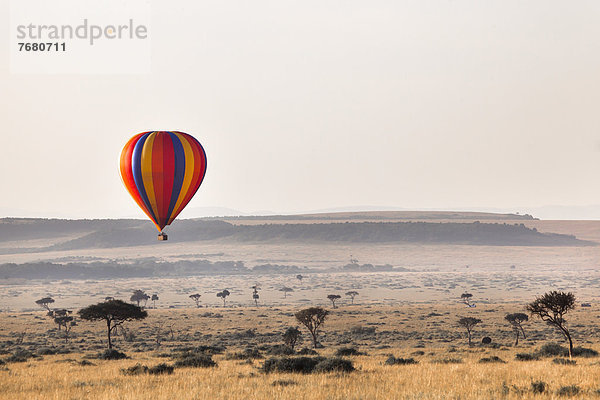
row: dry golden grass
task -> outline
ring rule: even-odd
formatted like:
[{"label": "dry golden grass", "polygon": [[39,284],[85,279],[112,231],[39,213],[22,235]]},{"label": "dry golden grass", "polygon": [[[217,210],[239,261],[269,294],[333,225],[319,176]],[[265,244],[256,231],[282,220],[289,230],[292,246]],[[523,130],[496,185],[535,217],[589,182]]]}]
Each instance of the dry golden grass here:
[{"label": "dry golden grass", "polygon": [[[398,307],[368,307],[356,306],[333,310],[324,330],[322,356],[332,355],[338,347],[355,345],[368,355],[351,357],[358,371],[349,374],[333,373],[304,375],[296,374],[264,374],[258,370],[264,360],[256,360],[251,364],[225,358],[226,354],[214,356],[217,368],[176,368],[173,375],[158,376],[152,375],[126,376],[119,370],[141,363],[149,366],[172,361],[158,353],[172,353],[176,347],[218,343],[234,333],[253,328],[257,333],[280,332],[287,326],[295,325],[291,308],[262,308],[151,310],[148,320],[129,324],[129,330],[136,332],[138,341],[152,344],[153,329],[162,319],[174,325],[175,340],[166,337],[160,349],[135,352],[133,344],[117,339],[117,346],[125,350],[131,359],[115,361],[91,360],[95,365],[82,367],[78,361],[99,351],[104,333],[102,324],[82,322],[75,328],[76,336],[73,341],[81,350],[65,355],[47,355],[42,359],[0,366],[0,399],[111,399],[262,399],[537,399],[565,398],[556,393],[562,386],[577,385],[582,392],[570,398],[593,398],[600,387],[600,358],[579,358],[574,366],[552,364],[552,358],[526,362],[514,360],[517,352],[529,352],[546,342],[560,339],[551,329],[534,320],[526,328],[531,337],[517,348],[512,347],[512,334],[502,319],[506,312],[515,310],[515,304],[497,304],[486,309],[467,309],[454,305],[409,305]],[[51,322],[40,313],[0,314],[0,340],[6,342],[14,337],[14,332],[28,331],[24,344],[38,342],[47,346],[61,346],[61,340],[46,338]],[[597,310],[576,309],[570,319],[578,344],[597,349]],[[476,330],[474,342],[479,343],[483,334],[490,334],[501,347],[466,346],[466,338],[455,324],[456,317],[467,313],[485,320]],[[389,331],[391,335],[375,339],[361,338],[342,345],[339,340],[351,326],[377,326],[377,332]],[[400,357],[413,357],[420,362],[415,365],[384,365],[388,353]],[[547,393],[537,396],[531,390],[531,382],[541,380],[549,385]],[[504,364],[480,364],[479,359],[495,355],[508,362]],[[190,340],[186,335],[197,331],[213,336]],[[200,317],[206,311],[223,314],[222,318]],[[461,363],[435,363],[447,358],[462,359]],[[227,353],[237,350],[243,345],[233,346],[228,342]],[[425,353],[413,355],[416,350]],[[428,316],[432,311],[439,315]]]}]

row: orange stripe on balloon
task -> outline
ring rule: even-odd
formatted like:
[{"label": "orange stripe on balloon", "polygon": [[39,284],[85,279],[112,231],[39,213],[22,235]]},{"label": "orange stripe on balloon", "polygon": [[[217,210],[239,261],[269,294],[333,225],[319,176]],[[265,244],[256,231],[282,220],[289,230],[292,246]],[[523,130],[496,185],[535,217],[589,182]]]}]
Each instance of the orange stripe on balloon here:
[{"label": "orange stripe on balloon", "polygon": [[134,181],[131,162],[133,150],[139,138],[148,132],[143,132],[136,135],[127,142],[122,151],[120,159],[120,175],[127,190],[134,200],[142,210],[153,222],[160,231],[160,229],[154,220],[150,212],[146,207],[139,193]]}]

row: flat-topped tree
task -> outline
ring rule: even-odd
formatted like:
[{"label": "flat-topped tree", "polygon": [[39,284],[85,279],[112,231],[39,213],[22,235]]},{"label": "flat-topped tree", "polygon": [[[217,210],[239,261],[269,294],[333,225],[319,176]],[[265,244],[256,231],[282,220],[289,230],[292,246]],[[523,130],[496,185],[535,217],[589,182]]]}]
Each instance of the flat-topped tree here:
[{"label": "flat-topped tree", "polygon": [[282,291],[284,294],[284,298],[286,298],[288,293],[290,293],[294,291],[292,288],[287,287],[283,287],[278,291]]},{"label": "flat-topped tree", "polygon": [[300,274],[298,274],[297,276],[296,274],[296,279],[297,279],[301,282],[304,277]]},{"label": "flat-topped tree", "polygon": [[144,301],[144,308],[149,298],[150,300],[150,296],[146,294],[143,290],[135,290],[130,298],[130,301],[135,302],[136,302],[138,307],[140,306],[140,302]]},{"label": "flat-topped tree", "polygon": [[338,308],[337,307],[335,303],[337,300],[341,298],[341,296],[336,294],[331,294],[326,297],[332,302],[332,304],[334,309]]},{"label": "flat-topped tree", "polygon": [[515,332],[516,336],[515,346],[517,346],[519,341],[519,336],[521,332],[524,340],[526,337],[522,324],[529,319],[527,314],[523,313],[512,313],[505,316],[505,320],[509,322],[513,328],[514,332]]},{"label": "flat-topped tree", "polygon": [[354,304],[354,299],[359,293],[356,291],[349,291],[345,293],[347,296],[351,297],[351,304]]},{"label": "flat-topped tree", "polygon": [[112,349],[111,333],[124,323],[124,322],[134,320],[140,320],[146,318],[148,314],[140,307],[133,304],[127,303],[120,300],[110,300],[108,301],[88,306],[78,311],[81,319],[91,321],[96,321],[105,320],[107,327],[108,349]]},{"label": "flat-topped tree", "polygon": [[223,306],[225,307],[226,303],[226,297],[230,295],[230,292],[226,289],[225,289],[220,292],[217,293],[217,297],[218,297],[222,298],[223,302]]},{"label": "flat-topped tree", "polygon": [[48,311],[50,311],[50,309],[49,305],[55,302],[55,301],[53,298],[49,297],[45,297],[35,301],[36,304],[44,308]]},{"label": "flat-topped tree", "polygon": [[473,295],[470,293],[463,293],[461,296],[461,301],[462,299],[463,303],[469,306],[471,306],[470,301],[472,299]]},{"label": "flat-topped tree", "polygon": [[151,300],[153,303],[153,308],[156,309],[156,301],[160,300],[159,299],[159,296],[157,294],[153,294],[151,298]]},{"label": "flat-topped tree", "polygon": [[458,320],[458,325],[463,327],[466,329],[468,336],[468,343],[470,347],[472,343],[472,331],[474,327],[478,324],[482,322],[482,320],[477,318],[469,317],[463,317]]},{"label": "flat-topped tree", "polygon": [[190,297],[195,303],[197,308],[201,307],[200,306],[200,299],[201,295],[197,293],[195,294],[189,295],[189,299]]},{"label": "flat-topped tree", "polygon": [[296,319],[309,330],[313,340],[313,345],[316,349],[318,342],[318,333],[321,326],[324,323],[329,312],[321,307],[312,307],[299,311],[295,315]]},{"label": "flat-topped tree", "polygon": [[567,322],[564,318],[567,313],[575,308],[575,296],[572,292],[567,293],[560,291],[552,291],[538,297],[531,303],[527,305],[526,310],[532,315],[536,315],[544,321],[558,329],[569,342],[569,357],[572,358],[573,347],[573,343],[570,331],[567,327]]}]

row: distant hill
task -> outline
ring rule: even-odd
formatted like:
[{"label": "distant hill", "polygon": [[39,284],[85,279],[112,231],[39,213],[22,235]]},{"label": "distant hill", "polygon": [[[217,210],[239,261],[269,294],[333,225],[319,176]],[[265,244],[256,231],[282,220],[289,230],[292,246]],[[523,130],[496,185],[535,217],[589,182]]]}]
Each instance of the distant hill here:
[{"label": "distant hill", "polygon": [[[349,222],[239,224],[235,224],[221,220],[209,219],[176,221],[168,230],[170,242],[191,242],[213,240],[232,242],[316,242],[457,244],[507,246],[580,246],[595,245],[594,242],[580,240],[571,235],[538,232],[535,228],[529,228],[521,223],[442,222],[352,222],[352,217]],[[35,251],[46,251],[155,245],[156,229],[146,220],[77,220],[0,218],[0,240],[15,245],[0,248],[0,252],[7,254]],[[54,239],[50,246],[27,248],[27,241],[45,238]]]}]

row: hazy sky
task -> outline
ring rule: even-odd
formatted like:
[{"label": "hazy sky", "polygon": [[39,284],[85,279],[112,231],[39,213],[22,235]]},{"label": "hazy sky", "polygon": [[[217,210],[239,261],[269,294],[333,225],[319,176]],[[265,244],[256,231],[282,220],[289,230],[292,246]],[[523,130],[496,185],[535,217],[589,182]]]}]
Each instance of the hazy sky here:
[{"label": "hazy sky", "polygon": [[[205,181],[188,207],[222,206],[247,211],[289,212],[358,205],[389,206],[412,208],[499,208],[526,211],[527,206],[600,204],[600,3],[596,1],[301,1],[190,1],[152,1],[152,73],[136,75],[18,75],[9,73],[8,32],[0,32],[0,118],[2,122],[0,170],[0,214],[40,215],[100,218],[143,216],[125,190],[118,175],[118,158],[122,147],[131,135],[146,130],[182,130],[195,136],[205,147],[209,163]],[[8,22],[8,0],[0,0],[0,23]]]}]

